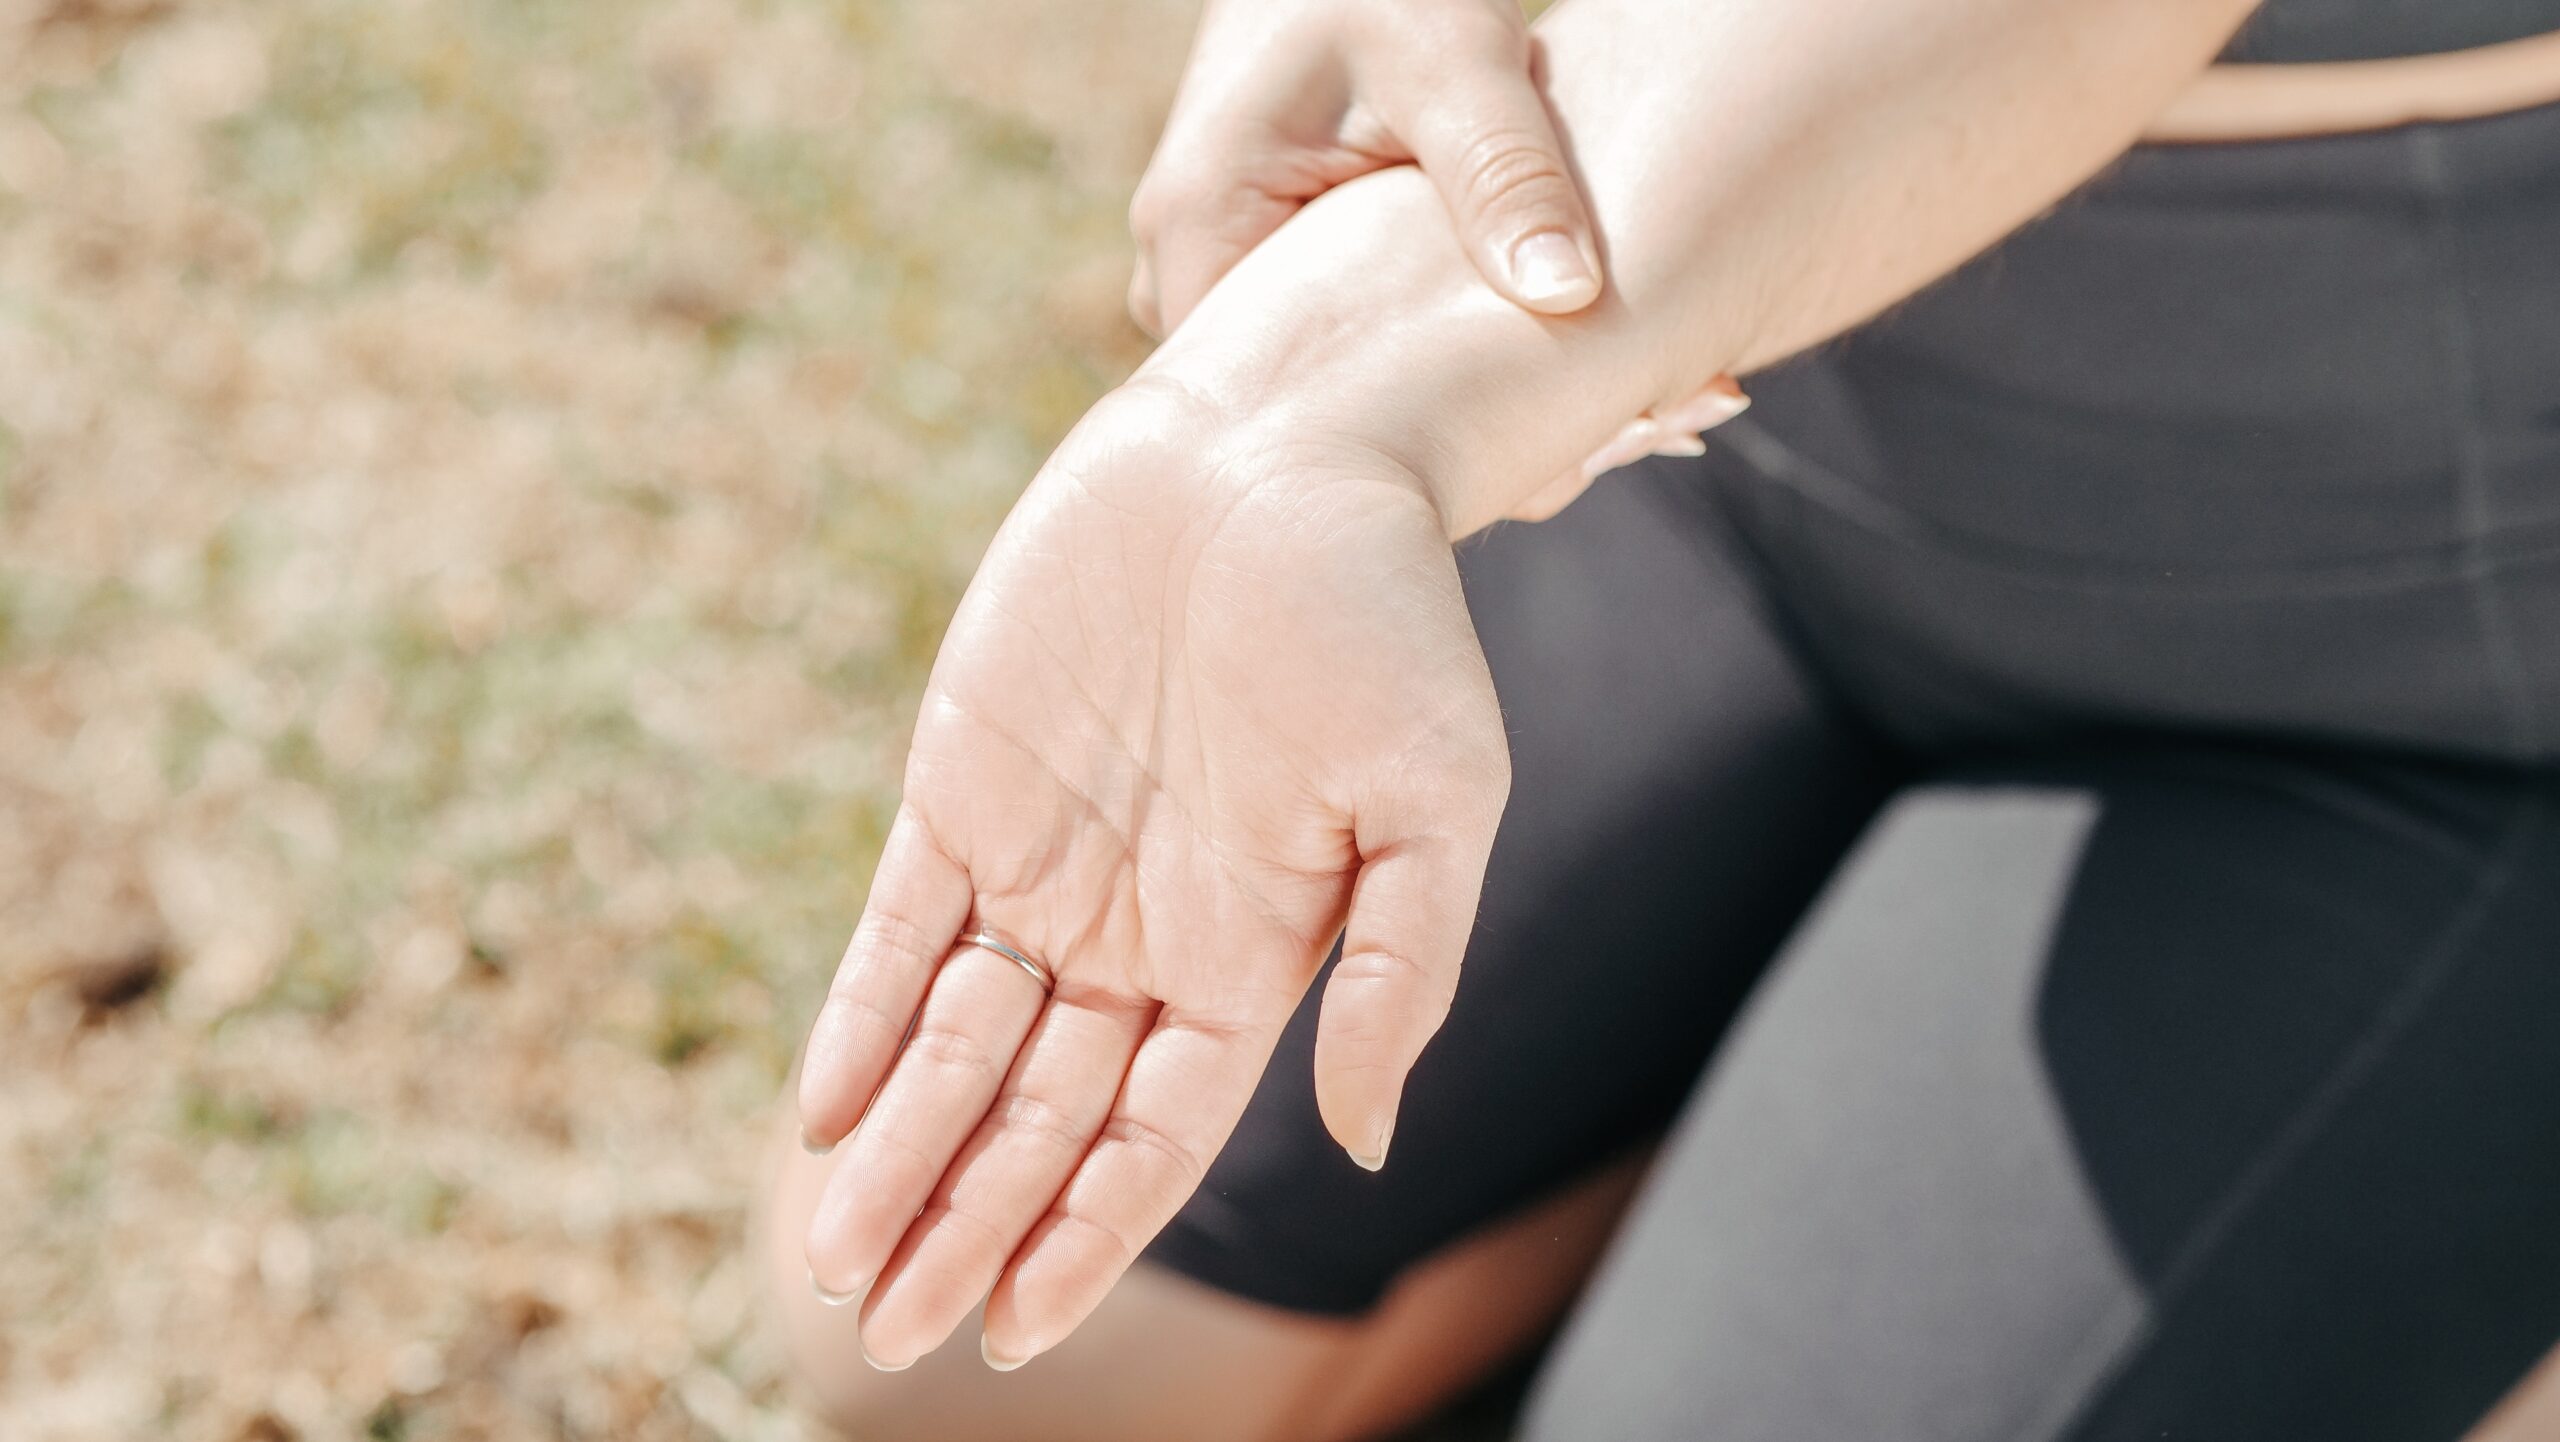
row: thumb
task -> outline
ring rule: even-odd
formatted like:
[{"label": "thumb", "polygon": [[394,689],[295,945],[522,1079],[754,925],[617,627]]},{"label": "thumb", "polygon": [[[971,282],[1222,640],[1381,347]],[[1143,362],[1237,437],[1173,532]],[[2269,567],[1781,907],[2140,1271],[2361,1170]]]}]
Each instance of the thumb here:
[{"label": "thumb", "polygon": [[1407,1075],[1449,1011],[1482,882],[1486,849],[1434,837],[1391,848],[1366,860],[1355,883],[1342,957],[1333,970],[1321,1003],[1314,1062],[1318,1105],[1327,1128],[1358,1164],[1373,1171],[1383,1166]]},{"label": "thumb", "polygon": [[1531,75],[1524,35],[1506,53],[1489,47],[1467,50],[1453,74],[1436,77],[1424,101],[1408,116],[1391,117],[1398,136],[1442,194],[1475,265],[1498,291],[1531,311],[1556,316],[1584,310],[1602,290],[1602,269],[1592,223],[1546,104]]}]

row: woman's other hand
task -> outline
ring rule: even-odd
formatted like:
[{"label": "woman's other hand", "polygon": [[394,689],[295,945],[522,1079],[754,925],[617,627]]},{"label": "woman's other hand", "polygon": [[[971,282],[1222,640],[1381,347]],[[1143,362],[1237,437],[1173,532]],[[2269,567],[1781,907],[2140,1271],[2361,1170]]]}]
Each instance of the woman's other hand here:
[{"label": "woman's other hand", "polygon": [[1590,217],[1535,77],[1533,40],[1516,0],[1209,0],[1171,117],[1130,209],[1139,254],[1129,304],[1138,323],[1156,335],[1168,333],[1235,262],[1315,196],[1358,176],[1392,165],[1416,162],[1441,193],[1470,258],[1495,290],[1532,312],[1562,316],[1586,309],[1602,292],[1602,262]]},{"label": "woman's other hand", "polygon": [[[1509,774],[1503,728],[1463,599],[1442,514],[1426,488],[1392,457],[1310,427],[1222,409],[1181,387],[1141,380],[1099,406],[1036,479],[986,557],[943,644],[914,735],[904,799],[860,924],[813,1032],[800,1084],[800,1115],[813,1146],[844,1142],[807,1241],[813,1277],[824,1291],[867,1294],[862,1333],[875,1365],[896,1369],[935,1347],[985,1297],[988,1361],[1017,1364],[1063,1339],[1188,1197],[1235,1124],[1283,1028],[1339,933],[1345,950],[1323,996],[1315,1079],[1326,1125],[1362,1166],[1384,1161],[1404,1077],[1449,1007]],[[1054,996],[1002,956],[954,941],[982,924],[1055,970]]]},{"label": "woman's other hand", "polygon": [[[1586,310],[1601,294],[1602,262],[1591,219],[1535,79],[1534,43],[1516,0],[1210,0],[1176,104],[1130,210],[1138,254],[1130,295],[1131,314],[1150,333],[1164,335],[1243,256],[1317,195],[1383,167],[1415,162],[1438,190],[1470,260],[1497,292],[1533,313],[1560,317]],[[1693,398],[1631,420],[1610,444],[1542,490],[1514,518],[1540,521],[1560,510],[1600,473],[1650,454],[1697,455],[1697,434],[1737,414],[1745,403],[1731,378],[1719,377]]]}]

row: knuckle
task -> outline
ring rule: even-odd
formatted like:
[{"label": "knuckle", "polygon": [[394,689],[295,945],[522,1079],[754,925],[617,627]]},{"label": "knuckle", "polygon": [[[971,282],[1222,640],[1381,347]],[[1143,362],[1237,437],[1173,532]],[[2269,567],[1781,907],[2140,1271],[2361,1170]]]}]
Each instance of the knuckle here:
[{"label": "knuckle", "polygon": [[1132,194],[1128,217],[1131,234],[1143,243],[1154,244],[1170,231],[1183,215],[1201,210],[1218,191],[1213,170],[1167,146],[1151,163]]},{"label": "knuckle", "polygon": [[1162,338],[1162,314],[1156,291],[1152,284],[1133,282],[1127,300],[1127,312],[1132,322],[1143,332],[1151,337]]},{"label": "knuckle", "polygon": [[939,1178],[943,1164],[910,1138],[892,1131],[867,1129],[860,1139],[860,1154],[875,1183],[865,1193],[873,1201],[894,1196],[912,1197]]},{"label": "knuckle", "polygon": [[975,1251],[1010,1251],[1009,1238],[997,1222],[959,1198],[943,1198],[927,1206],[917,1220],[919,1235],[943,1234]]},{"label": "knuckle", "polygon": [[1127,215],[1127,222],[1130,233],[1142,245],[1152,246],[1162,232],[1169,206],[1156,170],[1150,169],[1133,192]]},{"label": "knuckle", "polygon": [[882,911],[866,914],[858,924],[847,953],[847,964],[839,973],[840,984],[860,981],[876,969],[901,964],[928,964],[938,959],[939,942],[928,936],[925,930],[907,918],[894,912]]},{"label": "knuckle", "polygon": [[990,1078],[1001,1074],[996,1059],[982,1044],[966,1033],[949,1027],[920,1025],[906,1043],[911,1057],[937,1069],[959,1072],[973,1078]]},{"label": "knuckle", "polygon": [[1133,1264],[1142,1250],[1145,1239],[1135,1237],[1113,1221],[1069,1206],[1055,1213],[1056,1221],[1052,1231],[1072,1229],[1087,1233],[1102,1243],[1111,1255],[1107,1270],[1114,1275]]},{"label": "knuckle", "polygon": [[1359,982],[1379,982],[1407,989],[1417,982],[1437,983],[1433,970],[1406,952],[1374,945],[1366,945],[1345,953],[1336,969],[1336,978]]},{"label": "knuckle", "polygon": [[1205,1162],[1197,1153],[1162,1129],[1137,1118],[1122,1115],[1111,1118],[1104,1126],[1098,1143],[1135,1154],[1149,1170],[1163,1178],[1168,1192],[1187,1191],[1206,1171]]},{"label": "knuckle", "polygon": [[1327,1033],[1320,1039],[1321,1067],[1335,1084],[1352,1079],[1401,1073],[1406,1061],[1405,1048],[1398,1044],[1398,1029],[1390,1028],[1381,1017],[1364,1016],[1350,1019],[1334,1018]]},{"label": "knuckle", "polygon": [[894,1015],[877,1001],[868,995],[840,990],[828,998],[825,1005],[836,1010],[845,1017],[848,1029],[860,1033],[868,1033],[875,1037],[884,1037],[892,1044],[906,1030],[906,1019]]},{"label": "knuckle", "polygon": [[1511,129],[1491,129],[1472,138],[1461,148],[1456,159],[1457,179],[1480,218],[1554,204],[1569,198],[1572,188],[1559,158],[1537,138]]},{"label": "knuckle", "polygon": [[1343,1019],[1343,1038],[1355,1054],[1402,1051],[1417,1021],[1434,1030],[1454,1000],[1457,966],[1436,966],[1403,951],[1365,946],[1360,952],[1346,954],[1337,970],[1337,978],[1347,973],[1351,983],[1370,983],[1386,990],[1391,1002],[1383,1008],[1362,1010]]},{"label": "knuckle", "polygon": [[1025,1093],[1015,1093],[999,1103],[994,1120],[998,1132],[1058,1151],[1072,1153],[1082,1149],[1087,1139],[1084,1130],[1066,1110],[1044,1099]]}]

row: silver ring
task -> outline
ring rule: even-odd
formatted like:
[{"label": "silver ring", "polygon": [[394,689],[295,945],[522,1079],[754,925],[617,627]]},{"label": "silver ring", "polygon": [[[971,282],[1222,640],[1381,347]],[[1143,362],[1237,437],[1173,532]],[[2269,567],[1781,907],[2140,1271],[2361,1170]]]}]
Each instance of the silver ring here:
[{"label": "silver ring", "polygon": [[1005,958],[1021,968],[1040,984],[1044,995],[1054,991],[1057,979],[1049,967],[984,928],[961,935],[959,941],[963,944],[976,946]]}]

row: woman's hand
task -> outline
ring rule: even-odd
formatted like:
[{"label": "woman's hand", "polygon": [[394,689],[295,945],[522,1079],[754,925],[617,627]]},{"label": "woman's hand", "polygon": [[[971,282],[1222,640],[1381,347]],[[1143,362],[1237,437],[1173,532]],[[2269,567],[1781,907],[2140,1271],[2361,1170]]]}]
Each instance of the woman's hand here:
[{"label": "woman's hand", "polygon": [[[1318,1096],[1329,1128],[1363,1162],[1383,1159],[1403,1077],[1447,1006],[1507,780],[1501,725],[1446,542],[1535,503],[1542,483],[1605,444],[1627,416],[1678,407],[1707,378],[1820,341],[1950,269],[2116,156],[2247,12],[2248,0],[1733,0],[1576,0],[1551,25],[1557,98],[1596,161],[1591,188],[1613,239],[1610,296],[1565,321],[1531,314],[1484,289],[1427,181],[1395,168],[1334,189],[1250,254],[1126,389],[1095,412],[1034,483],[991,550],[946,640],[918,725],[905,796],[864,917],[812,1036],[802,1075],[801,1120],[815,1145],[845,1144],[807,1240],[816,1280],[867,1297],[864,1337],[889,1366],[911,1362],[986,1293],[989,1359],[1009,1365],[1057,1343],[1200,1180],[1338,927],[1346,945],[1320,1020]],[[994,952],[952,946],[974,915],[1056,969],[1054,997]]]},{"label": "woman's hand", "polygon": [[1130,211],[1139,254],[1129,305],[1138,323],[1160,336],[1179,324],[1216,280],[1310,199],[1355,177],[1390,166],[1416,161],[1441,192],[1469,258],[1499,293],[1534,312],[1560,316],[1587,308],[1601,292],[1601,258],[1587,209],[1533,74],[1532,37],[1515,0],[1210,0],[1177,101]]},{"label": "woman's hand", "polygon": [[[1212,0],[1202,18],[1178,100],[1130,210],[1138,254],[1130,294],[1131,314],[1154,335],[1170,332],[1233,265],[1317,195],[1381,168],[1415,162],[1439,191],[1470,260],[1496,291],[1531,312],[1559,316],[1584,310],[1601,294],[1601,260],[1590,217],[1535,79],[1533,43],[1517,0],[1404,0],[1388,6],[1357,0]],[[1514,517],[1540,521],[1562,510],[1596,475],[1649,454],[1698,455],[1697,434],[1737,415],[1747,402],[1730,377],[1719,377],[1693,396],[1630,421],[1609,444],[1538,492]]]},{"label": "woman's hand", "polygon": [[[875,1365],[896,1369],[938,1345],[984,1296],[989,1362],[1017,1364],[1063,1339],[1190,1194],[1240,1115],[1282,1029],[1339,933],[1345,949],[1324,996],[1315,1068],[1326,1125],[1362,1166],[1384,1161],[1404,1076],[1448,1009],[1508,778],[1504,733],[1437,506],[1402,464],[1357,444],[1221,409],[1189,391],[1143,379],[1098,407],[1034,482],[981,567],[943,645],[914,737],[904,797],[864,915],[812,1034],[800,1084],[801,1118],[813,1146],[846,1141],[807,1239],[814,1280],[826,1291],[867,1294],[862,1334]],[[983,924],[1056,971],[1053,997],[1013,962],[954,939]]]}]

